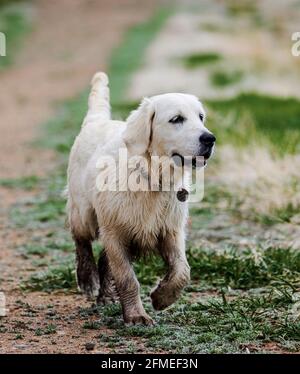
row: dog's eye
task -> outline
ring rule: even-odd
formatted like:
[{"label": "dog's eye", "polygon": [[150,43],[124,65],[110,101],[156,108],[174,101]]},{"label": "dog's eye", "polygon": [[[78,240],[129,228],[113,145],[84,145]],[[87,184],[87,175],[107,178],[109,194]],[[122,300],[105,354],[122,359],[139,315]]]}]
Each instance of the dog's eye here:
[{"label": "dog's eye", "polygon": [[203,114],[200,113],[199,116],[201,121],[203,122],[204,118]]},{"label": "dog's eye", "polygon": [[169,120],[169,122],[173,124],[182,123],[184,122],[185,118],[180,115],[178,115]]}]

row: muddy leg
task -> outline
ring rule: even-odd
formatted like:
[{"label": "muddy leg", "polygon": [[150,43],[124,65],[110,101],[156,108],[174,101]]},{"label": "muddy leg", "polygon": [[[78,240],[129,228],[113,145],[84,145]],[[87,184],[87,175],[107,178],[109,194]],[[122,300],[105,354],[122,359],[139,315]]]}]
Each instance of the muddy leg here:
[{"label": "muddy leg", "polygon": [[98,295],[100,285],[99,282],[99,278],[96,264],[93,255],[91,241],[87,239],[79,238],[75,237],[76,253],[77,281],[78,287],[84,294],[90,298],[92,298]]},{"label": "muddy leg", "polygon": [[127,324],[144,324],[148,325],[153,324],[152,320],[146,313],[142,304],[139,291],[140,291],[140,287],[130,262],[129,256],[126,250],[125,242],[122,242],[119,237],[119,233],[113,233],[109,231],[102,236],[105,245],[106,253],[108,257],[109,265],[113,276],[120,300],[122,306],[124,321]]},{"label": "muddy leg", "polygon": [[159,248],[160,253],[168,267],[167,273],[155,289],[151,292],[151,296],[153,307],[157,310],[162,310],[169,306],[179,298],[181,291],[188,283],[190,279],[190,268],[187,262],[185,251],[184,238],[179,234],[175,234],[167,233],[166,237],[162,241]]},{"label": "muddy leg", "polygon": [[99,294],[97,299],[97,303],[105,305],[111,303],[118,301],[118,296],[112,274],[110,269],[106,252],[104,249],[99,258],[98,263],[98,268],[100,283],[100,287]]}]

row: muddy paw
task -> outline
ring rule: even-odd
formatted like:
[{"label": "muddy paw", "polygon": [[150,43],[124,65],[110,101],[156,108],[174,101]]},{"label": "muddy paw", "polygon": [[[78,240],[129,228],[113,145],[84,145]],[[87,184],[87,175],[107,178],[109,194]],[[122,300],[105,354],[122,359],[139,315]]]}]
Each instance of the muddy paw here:
[{"label": "muddy paw", "polygon": [[113,296],[108,295],[104,295],[100,293],[97,298],[97,304],[100,305],[105,305],[112,304],[118,302],[118,298]]},{"label": "muddy paw", "polygon": [[145,325],[149,326],[154,325],[154,322],[151,317],[146,314],[138,314],[134,315],[126,316],[124,318],[124,321],[127,326],[138,325]]},{"label": "muddy paw", "polygon": [[88,273],[84,273],[84,275],[82,271],[77,271],[77,282],[79,290],[85,294],[88,298],[92,299],[98,296],[100,287],[99,278],[97,271],[92,272]]},{"label": "muddy paw", "polygon": [[163,292],[161,288],[156,288],[150,295],[153,307],[156,310],[162,310],[166,308],[172,304],[178,299],[179,295],[176,294],[171,292]]}]

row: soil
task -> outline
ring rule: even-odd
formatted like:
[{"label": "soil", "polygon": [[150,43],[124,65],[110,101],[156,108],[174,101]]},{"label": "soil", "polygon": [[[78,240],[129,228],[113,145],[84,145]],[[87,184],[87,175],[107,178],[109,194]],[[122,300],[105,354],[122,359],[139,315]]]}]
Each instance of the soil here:
[{"label": "soil", "polygon": [[[86,87],[95,71],[106,69],[111,51],[120,41],[125,30],[149,16],[156,6],[157,1],[113,0],[54,0],[50,1],[41,0],[33,2],[33,30],[27,38],[12,67],[2,72],[0,76],[0,109],[1,113],[0,132],[0,157],[1,161],[0,178],[17,178],[31,175],[44,176],[55,166],[55,154],[35,147],[31,144],[38,136],[41,124],[51,117],[55,112],[55,104],[63,100],[73,97]],[[5,327],[5,331],[0,334],[0,353],[63,353],[98,352],[103,350],[96,339],[100,332],[91,330],[79,331],[78,324],[83,325],[78,310],[91,304],[78,294],[64,294],[22,293],[19,286],[20,279],[30,273],[30,264],[15,250],[29,239],[25,230],[10,227],[8,216],[9,207],[18,200],[27,198],[34,193],[0,188],[0,228],[1,232],[0,253],[1,272],[0,270],[1,290],[5,293],[8,312],[6,317],[0,319],[0,328]],[[53,318],[57,327],[57,334],[39,334],[39,327],[43,327],[45,322],[50,323]],[[11,333],[16,331],[16,337]]]}]

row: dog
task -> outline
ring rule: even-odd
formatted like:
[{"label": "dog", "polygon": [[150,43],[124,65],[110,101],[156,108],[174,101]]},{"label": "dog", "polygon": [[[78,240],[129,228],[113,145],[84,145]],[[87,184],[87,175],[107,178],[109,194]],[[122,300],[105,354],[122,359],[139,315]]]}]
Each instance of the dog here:
[{"label": "dog", "polygon": [[[110,156],[119,163],[119,149],[125,149],[129,157],[142,156],[151,163],[151,156],[162,156],[168,159],[190,157],[194,166],[196,157],[201,155],[205,162],[212,154],[216,138],[205,126],[205,112],[201,103],[194,95],[171,93],[144,98],[138,108],[131,113],[125,122],[111,119],[108,79],[106,73],[100,72],[94,76],[88,103],[88,111],[79,134],[74,142],[69,158],[67,192],[67,210],[69,226],[76,246],[76,276],[79,289],[89,297],[97,297],[98,303],[121,301],[124,323],[150,325],[154,323],[143,307],[139,291],[140,287],[131,264],[137,256],[156,250],[162,257],[168,269],[165,276],[151,293],[152,306],[157,310],[164,310],[178,299],[183,288],[190,282],[190,268],[186,258],[185,247],[185,227],[188,216],[188,204],[185,197],[188,192],[188,186],[181,190],[179,194],[174,190],[168,191],[102,191],[96,188],[100,173],[97,162],[102,156]],[[104,247],[99,259],[97,267],[92,250],[92,242],[100,237]],[[141,167],[134,171],[144,178]]]}]

